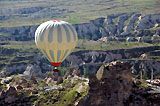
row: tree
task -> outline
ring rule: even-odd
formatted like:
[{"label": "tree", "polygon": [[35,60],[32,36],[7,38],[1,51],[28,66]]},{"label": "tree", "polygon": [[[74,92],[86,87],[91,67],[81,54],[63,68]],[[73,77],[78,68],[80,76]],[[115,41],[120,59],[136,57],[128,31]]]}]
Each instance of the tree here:
[{"label": "tree", "polygon": [[88,69],[84,68],[84,77],[87,78],[87,70]]}]

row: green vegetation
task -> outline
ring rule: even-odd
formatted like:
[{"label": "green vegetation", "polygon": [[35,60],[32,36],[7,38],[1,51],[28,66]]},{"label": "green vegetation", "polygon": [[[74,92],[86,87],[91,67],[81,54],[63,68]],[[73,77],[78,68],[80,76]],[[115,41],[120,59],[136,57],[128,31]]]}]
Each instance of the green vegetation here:
[{"label": "green vegetation", "polygon": [[145,72],[144,70],[142,77],[142,79],[147,80],[148,79],[147,74],[146,70]]},{"label": "green vegetation", "polygon": [[57,68],[61,71],[59,71],[61,76],[64,76],[67,71],[67,67],[61,67]]},{"label": "green vegetation", "polygon": [[[53,90],[42,92],[38,97],[37,99],[36,97],[32,99],[34,100],[32,101],[36,100],[34,104],[37,106],[41,105],[44,106],[65,106],[74,105],[75,102],[83,98],[83,95],[84,97],[87,93],[87,92],[85,89],[84,92],[79,93],[75,90],[80,86],[79,82],[78,84],[73,84],[72,86],[71,82],[71,80],[70,82],[67,78],[66,80],[64,80],[63,84],[60,84],[64,86],[64,87],[60,88],[57,90]],[[86,86],[85,83],[84,86]],[[65,86],[67,88],[64,88]]]},{"label": "green vegetation", "polygon": [[[59,86],[58,89],[51,89],[46,91],[42,90],[43,91],[39,90],[38,93],[38,95],[32,93],[31,95],[30,93],[29,99],[30,97],[29,101],[31,102],[34,102],[34,105],[37,106],[68,106],[73,105],[78,101],[84,97],[88,92],[87,90],[88,86],[89,85],[87,85],[82,81],[81,80],[81,79],[73,81],[71,81],[75,79],[65,79],[62,84],[57,85]],[[39,87],[48,87],[45,84],[45,80],[39,80],[38,83],[38,87],[36,87],[37,90],[38,88]],[[82,89],[80,93],[76,90],[81,86],[82,86]],[[50,87],[56,85],[54,84],[55,85],[50,85]]]},{"label": "green vegetation", "polygon": [[67,21],[71,23],[74,24],[80,24],[80,21],[76,19],[71,19]]},{"label": "green vegetation", "polygon": [[29,91],[27,90],[17,90],[17,94],[20,95],[24,95],[25,97],[29,97],[30,95]]},{"label": "green vegetation", "polygon": [[37,96],[30,96],[29,102],[34,102],[39,98]]},{"label": "green vegetation", "polygon": [[[4,69],[7,65],[20,64],[33,63],[35,62],[33,57],[36,55],[42,55],[38,49],[37,48],[34,41],[28,41],[24,42],[18,41],[20,42],[14,41],[9,41],[9,44],[5,45],[2,45],[0,46],[6,49],[15,49],[18,51],[16,52],[12,52],[12,53],[9,57],[7,54],[3,54],[3,56],[0,56],[0,64],[4,64],[0,67],[0,71]],[[160,43],[152,44],[147,43],[131,42],[126,42],[112,41],[104,42],[100,41],[84,40],[80,39],[78,42],[77,46],[74,50],[73,52],[83,50],[107,50],[124,49],[128,49],[140,47],[156,46],[160,46]],[[68,68],[67,64],[66,67],[59,67],[60,72],[59,74],[63,76],[64,76],[67,71],[67,66]],[[158,61],[160,61],[160,56],[149,55],[148,59],[154,59]],[[87,74],[87,72],[86,74],[84,70],[84,74],[86,78]],[[23,55],[20,54],[22,53]]]},{"label": "green vegetation", "polygon": [[74,90],[71,90],[63,96],[61,100],[59,100],[61,101],[55,104],[65,104],[65,106],[72,105],[74,101],[75,102],[76,101],[72,98],[76,98],[78,96],[78,92],[73,89]]},{"label": "green vegetation", "polygon": [[[145,43],[141,42],[142,43],[136,42],[128,42],[112,41],[105,42],[99,41],[95,41],[89,40],[91,41],[85,40],[81,40],[81,38],[78,42],[77,47],[74,51],[87,50],[108,50],[123,49],[129,49],[133,48],[142,47],[154,46],[156,45],[154,44]],[[155,46],[159,46],[159,44],[158,44]]]},{"label": "green vegetation", "polygon": [[0,64],[4,64],[8,63],[9,59],[10,58],[12,57],[6,56],[0,56],[0,61],[1,59]]},{"label": "green vegetation", "polygon": [[64,79],[62,84],[60,85],[63,85],[67,83],[67,82],[71,80],[67,79]]},{"label": "green vegetation", "polygon": [[108,50],[123,49],[128,49],[140,47],[154,46],[152,44],[146,43],[132,42],[124,42],[114,41],[104,42],[98,41],[96,42],[92,41],[88,41],[84,43],[82,47],[82,44],[81,47],[80,45],[78,49],[82,48],[81,49],[81,50],[85,49],[86,50]]},{"label": "green vegetation", "polygon": [[0,36],[8,37],[12,36],[8,33],[4,33],[0,32]]},{"label": "green vegetation", "polygon": [[84,70],[84,76],[86,79],[88,75],[87,72],[86,67]]},{"label": "green vegetation", "polygon": [[1,84],[0,82],[0,89],[6,91],[7,89],[6,84]]},{"label": "green vegetation", "polygon": [[160,56],[149,56],[146,58],[158,61],[160,61]]},{"label": "green vegetation", "polygon": [[[157,50],[149,52],[147,54],[147,59],[155,60],[156,61],[160,61],[160,50]],[[155,45],[158,46],[160,45]]]},{"label": "green vegetation", "polygon": [[154,78],[159,79],[160,79],[160,73],[155,76],[154,77]]},{"label": "green vegetation", "polygon": [[145,29],[146,30],[156,31],[160,30],[160,27],[153,27],[155,28]]},{"label": "green vegetation", "polygon": [[38,83],[39,87],[44,87],[46,85],[46,81],[39,81]]},{"label": "green vegetation", "polygon": [[145,83],[141,83],[141,84],[137,86],[143,88],[147,89],[148,87],[149,86]]},{"label": "green vegetation", "polygon": [[138,3],[140,3],[145,6],[153,6],[157,4],[159,4],[159,2],[155,1],[145,1],[145,2],[142,0],[133,0],[135,1],[131,1],[137,4]]},{"label": "green vegetation", "polygon": [[56,105],[60,105],[65,106],[74,105],[72,104],[76,102],[77,101],[78,101],[83,98],[83,95],[84,97],[87,93],[87,91],[86,91],[79,93],[75,90],[80,86],[80,84],[76,84],[72,89],[69,89],[71,90],[66,93],[65,94],[62,98],[61,97],[59,101],[54,104]]},{"label": "green vegetation", "polygon": [[0,87],[2,90],[3,84],[1,82],[1,78],[0,80]]},{"label": "green vegetation", "polygon": [[36,43],[35,45],[34,41],[29,41],[23,42],[25,41],[10,41],[9,44],[5,45],[3,45],[1,46],[9,49],[17,49],[21,51],[19,52],[23,52],[26,51],[31,52],[35,51],[36,48],[37,50]]}]

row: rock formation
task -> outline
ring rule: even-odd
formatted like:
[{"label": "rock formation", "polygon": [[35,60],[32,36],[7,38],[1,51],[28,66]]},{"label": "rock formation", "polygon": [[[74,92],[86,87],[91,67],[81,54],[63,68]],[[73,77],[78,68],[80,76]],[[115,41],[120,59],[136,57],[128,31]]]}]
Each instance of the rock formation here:
[{"label": "rock formation", "polygon": [[31,77],[29,76],[34,75],[36,77],[44,78],[45,77],[41,70],[41,67],[40,69],[39,65],[34,64],[34,65],[29,64],[23,74],[23,76],[27,77]]},{"label": "rock formation", "polygon": [[[75,70],[74,74],[75,73],[80,73],[76,71],[80,71],[81,74],[79,75],[83,75],[83,70],[86,69],[88,74],[89,73],[92,72],[96,73],[100,66],[105,63],[110,62],[115,60],[124,59],[136,58],[141,57],[142,54],[153,51],[159,50],[159,46],[153,46],[149,47],[145,47],[129,49],[110,50],[105,51],[103,50],[99,50],[89,51],[91,50],[78,51],[70,54],[62,64],[61,67],[68,65],[66,64],[70,64],[70,68],[72,69],[77,69]],[[29,78],[32,74],[36,74],[33,76],[38,77],[45,78],[45,76],[46,75],[42,74],[49,70],[51,70],[51,68],[50,64],[47,60],[47,59],[42,56],[39,56],[35,55],[34,58],[30,58],[27,60],[31,60],[36,62],[32,64],[24,63],[18,64],[20,63],[7,65],[5,64],[0,64],[0,69],[4,69],[0,72],[1,75],[6,75],[9,71],[11,76],[13,74],[24,73],[24,76],[29,76]],[[155,62],[156,67],[159,63],[158,61],[150,60],[142,60],[138,62],[138,64],[144,61],[147,66],[149,71],[148,71],[149,73],[151,68],[152,70]],[[4,49],[4,50],[0,51],[1,54],[3,54],[2,56],[6,56],[2,53],[5,51],[9,51],[8,49]],[[134,60],[130,62],[132,65],[137,64],[136,62],[138,61]],[[136,65],[133,67],[137,70],[139,69],[137,65]],[[73,72],[73,70],[70,71],[67,71],[68,74]],[[158,56],[159,53],[155,53],[153,54]],[[17,61],[17,58],[14,58],[16,59],[11,61]],[[155,72],[160,68],[156,68],[155,71]],[[66,78],[68,76],[67,74]],[[54,79],[57,80],[57,79],[58,78]],[[12,55],[14,55],[13,53]],[[42,71],[43,69],[43,73]],[[157,72],[156,74],[158,74]]]},{"label": "rock formation", "polygon": [[79,76],[80,78],[81,74],[80,70],[74,69],[70,69],[65,73],[64,78],[65,79],[69,77],[78,76]]},{"label": "rock formation", "polygon": [[[99,51],[98,50],[92,51],[81,51],[75,52],[68,56],[62,65],[65,63],[71,63],[72,61],[72,67],[76,67],[80,70],[82,70],[87,69],[88,73],[92,72],[96,72],[98,69],[102,64],[116,60],[125,59],[133,58],[137,58],[141,56],[141,55],[150,51],[158,50],[160,48],[158,47],[144,47],[142,48],[126,49],[115,50]],[[152,67],[152,64],[150,64],[150,67]],[[159,62],[155,62],[158,64],[159,64]],[[134,64],[134,61],[133,62]]]},{"label": "rock formation", "polygon": [[59,84],[63,83],[63,78],[60,76],[59,76],[56,84],[58,85]]},{"label": "rock formation", "polygon": [[145,60],[129,60],[127,61],[131,64],[132,68],[131,69],[134,74],[138,75],[140,71],[143,71],[143,74],[146,74],[146,76],[148,79],[151,78],[151,73],[153,69],[154,76],[155,76],[159,75],[160,71],[160,67],[158,66],[160,66],[160,62],[159,61],[151,60],[145,59],[147,60],[143,59]]},{"label": "rock formation", "polygon": [[[121,106],[123,105],[123,101],[127,99],[130,93],[130,91],[132,87],[131,78],[131,74],[129,69],[130,67],[128,63],[124,63],[118,62],[116,63],[112,63],[106,66],[102,66],[98,71],[95,78],[94,74],[89,77],[89,85],[90,89],[87,96],[88,96],[87,100],[84,102],[87,103],[82,105],[89,106],[100,106],[98,105],[105,106]],[[122,65],[123,63],[123,67]]]},{"label": "rock formation", "polygon": [[[112,36],[116,36],[120,37],[129,36],[135,37],[136,36],[152,36],[157,33],[160,34],[160,31],[158,30],[147,30],[151,28],[156,28],[160,26],[160,14],[150,14],[143,16],[141,14],[131,13],[122,13],[120,14],[113,14],[109,15],[105,18],[98,18],[94,20],[92,20],[88,23],[76,24],[74,26],[78,34],[78,37],[81,39],[90,39],[97,40],[101,38],[101,37]],[[7,33],[11,34],[10,35],[10,36],[6,38],[4,35],[4,37],[0,37],[0,40],[7,40],[26,41],[33,40],[34,38],[34,33],[36,29],[39,26],[21,26],[23,27],[4,28],[0,28],[0,32]],[[38,9],[43,9],[42,7],[38,7]],[[25,9],[23,10],[27,12],[27,9]],[[118,18],[118,20],[116,23],[116,18]]]},{"label": "rock formation", "polygon": [[34,74],[33,76],[32,74],[30,79],[32,84],[38,84],[38,83],[35,77],[34,78]]},{"label": "rock formation", "polygon": [[155,105],[156,106],[160,105],[160,101],[158,101],[160,98],[160,94],[149,94],[145,89],[137,87],[132,80],[130,68],[131,67],[129,63],[127,62],[113,62],[106,65],[103,65],[98,71],[96,75],[96,76],[92,74],[89,76],[89,86],[90,88],[87,95],[79,102],[78,106],[146,106],[151,106]]},{"label": "rock formation", "polygon": [[14,87],[10,87],[6,92],[2,91],[1,93],[0,91],[0,106],[32,106],[33,104],[29,102],[29,98],[24,96],[25,95],[20,94],[19,95]]},{"label": "rock formation", "polygon": [[1,81],[2,84],[8,84],[14,79],[11,77],[5,77],[7,78],[3,78]]}]

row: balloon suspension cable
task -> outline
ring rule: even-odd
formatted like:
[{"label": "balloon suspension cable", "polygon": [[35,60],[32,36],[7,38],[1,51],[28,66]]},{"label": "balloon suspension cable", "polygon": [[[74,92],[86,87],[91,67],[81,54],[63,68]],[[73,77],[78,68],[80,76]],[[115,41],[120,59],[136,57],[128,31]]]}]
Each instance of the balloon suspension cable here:
[{"label": "balloon suspension cable", "polygon": [[58,72],[59,71],[57,66],[55,66],[53,70],[54,72]]}]

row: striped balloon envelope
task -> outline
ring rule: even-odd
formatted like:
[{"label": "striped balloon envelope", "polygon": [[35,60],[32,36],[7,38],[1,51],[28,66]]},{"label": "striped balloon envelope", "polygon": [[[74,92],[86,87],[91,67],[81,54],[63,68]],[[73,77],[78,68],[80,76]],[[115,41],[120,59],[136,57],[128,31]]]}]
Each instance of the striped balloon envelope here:
[{"label": "striped balloon envelope", "polygon": [[35,33],[35,42],[37,46],[43,54],[50,62],[55,68],[53,71],[58,71],[57,67],[62,63],[65,59],[72,51],[72,49],[74,49],[77,43],[78,39],[77,34],[75,30],[71,24],[67,22],[63,21],[55,20],[51,21],[48,21],[41,24],[37,29]]}]

